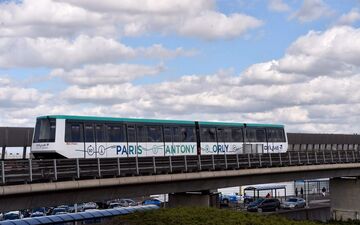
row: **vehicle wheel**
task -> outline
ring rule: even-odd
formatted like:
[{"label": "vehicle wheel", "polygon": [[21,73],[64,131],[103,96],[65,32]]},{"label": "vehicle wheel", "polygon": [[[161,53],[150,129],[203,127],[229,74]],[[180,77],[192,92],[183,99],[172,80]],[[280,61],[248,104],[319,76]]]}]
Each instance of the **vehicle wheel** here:
[{"label": "vehicle wheel", "polygon": [[223,201],[224,205],[229,205],[229,200],[228,199],[224,199]]},{"label": "vehicle wheel", "polygon": [[257,211],[257,212],[262,213],[263,211],[263,209],[262,208],[258,208]]},{"label": "vehicle wheel", "polygon": [[275,210],[276,212],[279,211],[279,207],[276,207]]}]

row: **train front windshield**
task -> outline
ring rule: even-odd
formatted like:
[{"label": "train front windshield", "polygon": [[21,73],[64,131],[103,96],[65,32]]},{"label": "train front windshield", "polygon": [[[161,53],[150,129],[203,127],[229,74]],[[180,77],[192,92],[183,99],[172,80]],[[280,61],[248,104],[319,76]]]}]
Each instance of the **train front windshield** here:
[{"label": "train front windshield", "polygon": [[44,118],[40,118],[42,119],[37,119],[35,130],[34,140],[33,141],[34,143],[49,142],[55,142],[55,137],[56,123],[56,119]]}]

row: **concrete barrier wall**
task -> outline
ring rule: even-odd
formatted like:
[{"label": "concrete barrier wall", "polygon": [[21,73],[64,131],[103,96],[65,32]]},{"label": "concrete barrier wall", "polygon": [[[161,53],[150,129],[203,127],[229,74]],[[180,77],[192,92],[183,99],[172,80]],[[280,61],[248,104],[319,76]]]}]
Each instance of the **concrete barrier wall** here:
[{"label": "concrete barrier wall", "polygon": [[331,218],[330,207],[328,206],[322,206],[320,207],[316,207],[300,209],[291,210],[285,211],[278,213],[280,215],[293,220],[314,220],[324,222],[329,221]]}]

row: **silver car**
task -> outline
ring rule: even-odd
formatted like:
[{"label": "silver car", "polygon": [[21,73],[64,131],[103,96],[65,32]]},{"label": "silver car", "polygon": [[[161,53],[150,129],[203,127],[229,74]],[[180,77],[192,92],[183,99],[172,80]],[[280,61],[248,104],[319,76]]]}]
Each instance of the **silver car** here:
[{"label": "silver car", "polygon": [[290,197],[292,198],[288,198],[285,202],[284,201],[281,205],[282,208],[286,209],[303,208],[306,206],[306,203],[304,199],[299,197]]}]

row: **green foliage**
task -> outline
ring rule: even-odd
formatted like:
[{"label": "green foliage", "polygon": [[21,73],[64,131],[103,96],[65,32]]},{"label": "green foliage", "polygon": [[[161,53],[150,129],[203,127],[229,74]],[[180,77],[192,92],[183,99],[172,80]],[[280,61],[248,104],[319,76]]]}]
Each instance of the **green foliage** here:
[{"label": "green foliage", "polygon": [[[320,223],[309,221],[294,221],[286,219],[282,217],[272,215],[268,216],[261,215],[254,213],[248,213],[237,211],[213,208],[195,207],[188,207],[184,208],[170,208],[151,211],[140,213],[136,213],[116,218],[105,224],[110,225],[322,225]],[[351,224],[343,224],[347,225]]]}]

